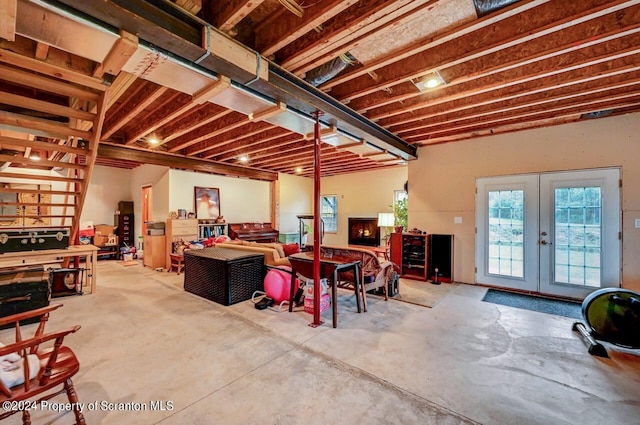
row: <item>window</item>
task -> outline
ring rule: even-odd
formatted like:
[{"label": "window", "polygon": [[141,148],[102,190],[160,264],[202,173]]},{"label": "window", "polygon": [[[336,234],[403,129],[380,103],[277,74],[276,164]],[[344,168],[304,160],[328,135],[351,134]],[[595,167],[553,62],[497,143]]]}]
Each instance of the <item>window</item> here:
[{"label": "window", "polygon": [[333,233],[337,233],[337,195],[323,195],[320,199],[320,208],[321,218],[323,219],[324,223],[325,232]]}]

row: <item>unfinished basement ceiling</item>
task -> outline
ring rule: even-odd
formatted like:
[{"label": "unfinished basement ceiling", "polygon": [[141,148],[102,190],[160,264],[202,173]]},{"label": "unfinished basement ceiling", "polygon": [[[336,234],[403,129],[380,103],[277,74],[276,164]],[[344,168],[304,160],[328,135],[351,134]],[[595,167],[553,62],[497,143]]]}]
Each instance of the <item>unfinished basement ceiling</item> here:
[{"label": "unfinished basement ceiling", "polygon": [[[131,167],[151,161],[184,168],[201,162],[208,172],[272,179],[275,172],[312,176],[313,164],[313,121],[309,113],[322,104],[328,113],[321,118],[324,138],[322,149],[323,176],[398,166],[413,158],[416,147],[522,130],[638,111],[640,104],[640,0],[566,2],[542,0],[501,1],[465,0],[314,0],[212,1],[114,0],[97,3],[78,0],[18,0],[14,40],[0,33],[0,52],[12,52],[47,65],[65,67],[110,87],[97,163],[112,166]],[[315,89],[301,81],[307,73],[340,57],[349,63]],[[0,76],[1,89],[37,101],[52,95],[38,88],[25,93],[24,87]],[[58,144],[66,142],[42,131],[25,132],[25,136]],[[23,65],[5,54],[0,56],[4,66],[16,70]],[[445,84],[425,90],[425,78],[433,74]],[[26,106],[0,105],[6,113],[28,113]],[[5,120],[4,129],[20,130]]]}]

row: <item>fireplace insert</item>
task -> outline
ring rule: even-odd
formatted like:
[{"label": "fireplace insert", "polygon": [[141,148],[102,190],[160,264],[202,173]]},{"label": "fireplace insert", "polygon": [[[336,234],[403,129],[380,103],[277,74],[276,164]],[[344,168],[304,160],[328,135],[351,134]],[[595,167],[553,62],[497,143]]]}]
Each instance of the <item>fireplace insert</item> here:
[{"label": "fireplace insert", "polygon": [[348,218],[349,230],[348,245],[380,246],[380,230],[377,224],[377,218]]}]

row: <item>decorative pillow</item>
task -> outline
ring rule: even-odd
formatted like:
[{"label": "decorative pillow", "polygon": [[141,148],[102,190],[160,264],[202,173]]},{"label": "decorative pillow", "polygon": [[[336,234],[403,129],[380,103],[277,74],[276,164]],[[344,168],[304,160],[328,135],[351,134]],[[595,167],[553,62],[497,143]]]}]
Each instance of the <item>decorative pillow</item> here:
[{"label": "decorative pillow", "polygon": [[298,253],[302,252],[298,243],[291,243],[289,244],[283,244],[282,247],[284,251],[285,256],[287,256],[287,257],[292,254]]},{"label": "decorative pillow", "polygon": [[229,236],[225,235],[221,235],[217,237],[216,237],[214,241],[214,243],[222,243],[226,242],[231,241],[231,238]]},{"label": "decorative pillow", "polygon": [[262,243],[261,246],[269,247],[275,249],[278,253],[280,258],[284,258],[285,256],[284,249],[283,251],[282,244],[278,243]]}]

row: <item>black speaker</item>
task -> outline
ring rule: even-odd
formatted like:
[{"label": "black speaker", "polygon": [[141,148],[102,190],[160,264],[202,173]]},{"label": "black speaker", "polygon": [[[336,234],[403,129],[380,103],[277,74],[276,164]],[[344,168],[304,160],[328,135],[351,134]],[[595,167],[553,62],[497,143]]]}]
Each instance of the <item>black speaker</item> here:
[{"label": "black speaker", "polygon": [[437,278],[438,282],[453,282],[453,235],[431,234],[428,237],[428,273],[427,278],[432,281],[436,282],[436,273],[435,269],[438,269]]}]

